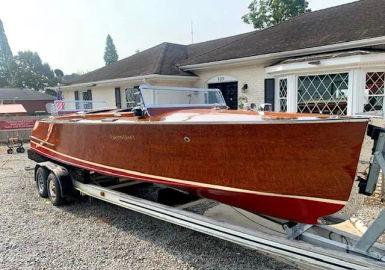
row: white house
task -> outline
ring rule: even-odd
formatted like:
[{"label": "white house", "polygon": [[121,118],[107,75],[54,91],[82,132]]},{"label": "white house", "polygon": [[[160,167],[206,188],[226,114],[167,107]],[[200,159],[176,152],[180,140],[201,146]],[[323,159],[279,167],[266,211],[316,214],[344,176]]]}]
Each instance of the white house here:
[{"label": "white house", "polygon": [[272,27],[262,30],[210,41],[188,45],[164,43],[109,65],[83,75],[76,80],[61,88],[65,100],[91,100],[95,102],[106,102],[108,107],[127,108],[125,90],[135,88],[142,83],[165,86],[180,86],[206,88],[220,88],[228,105],[232,110],[241,107],[245,103],[272,103],[276,111],[320,113],[350,115],[365,113],[376,114],[383,114],[384,106],[385,62],[385,0],[363,0],[335,7],[304,14]]}]

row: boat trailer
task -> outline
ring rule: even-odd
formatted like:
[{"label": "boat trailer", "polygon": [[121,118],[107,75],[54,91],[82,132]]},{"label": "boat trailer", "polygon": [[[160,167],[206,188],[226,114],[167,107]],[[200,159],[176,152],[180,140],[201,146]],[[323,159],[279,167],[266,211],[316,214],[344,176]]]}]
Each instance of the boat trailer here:
[{"label": "boat trailer", "polygon": [[[372,157],[370,163],[368,175],[366,177],[358,177],[359,183],[359,193],[369,196],[371,196],[375,191],[380,173],[382,173],[383,177],[382,182],[383,187],[385,187],[384,179],[385,165],[385,129],[373,125],[369,125],[367,131],[367,135],[373,140]],[[381,194],[383,199],[385,198],[385,194]],[[385,192],[383,189],[382,192]]]},{"label": "boat trailer", "polygon": [[[174,224],[237,244],[303,269],[385,269],[385,246],[376,242],[385,231],[385,209],[382,210],[377,218],[361,237],[341,229],[330,224],[343,222],[347,220],[337,216],[326,218],[323,224],[312,225],[295,223],[252,214],[240,209],[232,208],[255,223],[253,227],[245,226],[234,221],[210,216],[193,210],[195,206],[209,204],[206,213],[218,206],[230,207],[206,199],[192,198],[186,201],[172,205],[136,195],[135,190],[139,185],[150,185],[143,182],[97,175],[93,172],[85,171],[51,161],[42,159],[35,167],[35,176],[40,196],[50,198],[54,205],[59,205],[66,200],[73,198],[75,189],[82,194]],[[374,141],[373,155],[367,179],[359,178],[360,192],[369,195],[373,193],[381,170],[385,171],[385,129],[369,126],[368,134]],[[154,188],[159,191],[170,190],[170,188],[153,184]],[[44,186],[39,187],[39,183],[44,184],[47,189],[44,193]],[[33,151],[28,153],[33,156]]]},{"label": "boat trailer", "polygon": [[[385,269],[385,246],[375,242],[385,229],[385,210],[383,210],[377,219],[361,238],[334,228],[328,225],[314,225],[282,223],[262,217],[264,227],[281,226],[286,234],[279,236],[246,228],[232,223],[222,221],[186,210],[193,205],[197,205],[203,201],[200,200],[172,207],[159,203],[143,199],[114,190],[114,186],[104,187],[92,184],[85,184],[75,181],[74,186],[78,191],[89,196],[168,222],[231,242],[235,243],[287,262],[292,260],[296,266],[303,268],[336,269]],[[125,184],[119,184],[121,188]]]}]

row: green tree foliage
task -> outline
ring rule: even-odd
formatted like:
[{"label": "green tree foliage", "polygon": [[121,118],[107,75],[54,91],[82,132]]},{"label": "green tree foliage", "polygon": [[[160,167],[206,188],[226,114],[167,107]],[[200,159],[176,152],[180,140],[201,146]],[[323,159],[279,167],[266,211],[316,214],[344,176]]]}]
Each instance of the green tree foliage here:
[{"label": "green tree foliage", "polygon": [[11,78],[12,76],[11,84],[13,87],[28,88],[36,90],[41,90],[48,86],[53,86],[57,85],[57,80],[54,73],[50,67],[48,63],[43,63],[40,57],[36,52],[26,51],[22,51],[17,54],[14,58],[11,67]]},{"label": "green tree foliage", "polygon": [[113,41],[110,35],[108,33],[106,40],[106,45],[104,55],[104,60],[106,65],[112,64],[118,60],[118,55]]},{"label": "green tree foliage", "polygon": [[252,0],[248,7],[249,12],[242,17],[243,21],[248,24],[252,24],[255,29],[263,29],[277,24],[304,13],[311,11],[308,7],[308,1],[304,0]]},{"label": "green tree foliage", "polygon": [[47,63],[43,63],[41,59],[37,53],[29,51],[19,52],[17,55],[13,56],[4,30],[2,21],[0,19],[0,87],[12,87],[29,88],[37,90],[40,90],[47,86],[55,86],[57,83],[57,78]]},{"label": "green tree foliage", "polygon": [[12,60],[12,52],[8,43],[8,41],[4,30],[2,21],[0,19],[0,87],[4,87],[9,85],[10,83],[10,70],[9,70]]}]

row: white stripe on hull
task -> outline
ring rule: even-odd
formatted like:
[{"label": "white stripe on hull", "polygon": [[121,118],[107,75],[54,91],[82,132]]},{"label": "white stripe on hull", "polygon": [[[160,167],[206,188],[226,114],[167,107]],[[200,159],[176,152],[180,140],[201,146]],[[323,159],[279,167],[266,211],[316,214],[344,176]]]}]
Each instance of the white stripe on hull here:
[{"label": "white stripe on hull", "polygon": [[[147,181],[151,181],[152,179],[183,184],[192,186],[196,186],[213,189],[222,190],[233,192],[245,193],[258,195],[263,196],[277,197],[286,198],[306,200],[328,203],[342,205],[346,205],[346,201],[337,200],[321,198],[301,196],[262,192],[244,189],[230,187],[197,182],[179,179],[147,174],[135,171],[108,166],[81,159],[64,154],[51,149],[44,146],[36,142],[30,141],[34,144],[39,147],[47,150],[60,156],[62,156],[72,160],[82,162],[90,165],[99,167],[114,171],[133,175],[138,177],[147,179]],[[73,162],[72,165],[77,166]],[[35,148],[35,150],[40,151]]]}]

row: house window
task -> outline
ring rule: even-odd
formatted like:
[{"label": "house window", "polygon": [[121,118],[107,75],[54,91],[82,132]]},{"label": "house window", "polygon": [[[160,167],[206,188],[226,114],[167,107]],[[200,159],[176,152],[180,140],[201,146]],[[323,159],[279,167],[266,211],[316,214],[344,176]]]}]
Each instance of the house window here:
[{"label": "house window", "polygon": [[278,99],[280,112],[286,112],[287,110],[287,95],[288,91],[287,86],[288,84],[287,79],[279,79],[279,95]]},{"label": "house window", "polygon": [[141,101],[140,96],[139,87],[135,87],[133,88],[129,88],[125,89],[126,104],[126,108],[133,108],[139,105],[140,105]]},{"label": "house window", "polygon": [[385,76],[385,72],[367,72],[366,75],[366,81],[364,99],[364,112],[378,113],[382,114],[384,110],[384,98]]},{"label": "house window", "polygon": [[349,82],[349,77],[348,73],[338,73],[336,74],[315,75],[309,76],[302,76],[298,77],[298,96],[297,111],[301,113],[316,113],[336,115],[347,115],[348,86]]},{"label": "house window", "polygon": [[82,95],[84,103],[83,108],[87,110],[94,108],[92,106],[92,93],[91,89],[89,89],[87,90],[83,92],[82,91]]}]

